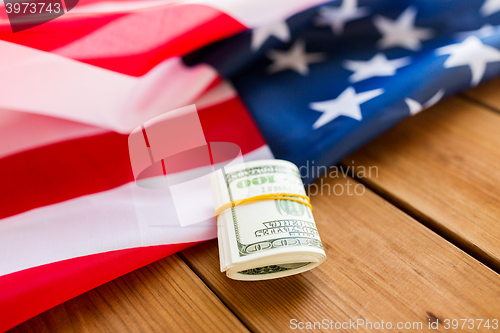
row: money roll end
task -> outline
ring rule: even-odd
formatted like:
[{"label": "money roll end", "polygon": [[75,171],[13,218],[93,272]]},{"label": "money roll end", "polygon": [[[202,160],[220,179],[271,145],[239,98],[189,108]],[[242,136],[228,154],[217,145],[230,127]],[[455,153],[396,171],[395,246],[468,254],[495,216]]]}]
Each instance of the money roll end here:
[{"label": "money roll end", "polygon": [[312,213],[312,207],[305,191],[298,168],[291,162],[279,160],[260,160],[222,167],[212,174],[211,183],[217,218],[219,253],[221,269],[229,278],[249,281],[273,279],[301,273],[316,267],[324,261],[326,257]]}]

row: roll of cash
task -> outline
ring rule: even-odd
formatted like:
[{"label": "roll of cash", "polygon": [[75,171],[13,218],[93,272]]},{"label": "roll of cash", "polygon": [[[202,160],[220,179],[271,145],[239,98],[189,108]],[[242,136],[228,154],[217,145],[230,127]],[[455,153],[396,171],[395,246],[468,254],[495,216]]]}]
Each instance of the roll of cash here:
[{"label": "roll of cash", "polygon": [[326,257],[316,226],[309,201],[297,167],[292,163],[280,160],[261,160],[224,167],[211,175],[211,183],[216,211],[218,227],[218,240],[221,270],[230,278],[238,280],[265,280],[297,274],[311,269],[322,263]]}]

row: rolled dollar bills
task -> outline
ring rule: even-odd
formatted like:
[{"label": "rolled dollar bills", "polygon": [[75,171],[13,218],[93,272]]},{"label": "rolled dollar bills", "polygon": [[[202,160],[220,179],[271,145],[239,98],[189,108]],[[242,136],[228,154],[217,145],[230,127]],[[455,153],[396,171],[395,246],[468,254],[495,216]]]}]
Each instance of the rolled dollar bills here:
[{"label": "rolled dollar bills", "polygon": [[230,278],[238,280],[264,280],[297,274],[311,269],[322,263],[326,257],[298,169],[293,163],[280,160],[261,160],[224,167],[211,175],[211,182],[218,224],[218,240],[221,269]]}]

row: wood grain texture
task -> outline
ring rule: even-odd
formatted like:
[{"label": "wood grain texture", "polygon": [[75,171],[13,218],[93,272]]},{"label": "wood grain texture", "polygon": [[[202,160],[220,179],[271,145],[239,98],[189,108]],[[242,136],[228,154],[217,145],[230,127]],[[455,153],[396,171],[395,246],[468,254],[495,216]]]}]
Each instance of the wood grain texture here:
[{"label": "wood grain texture", "polygon": [[221,302],[186,265],[176,254],[128,274],[54,308],[14,328],[11,332],[66,332],[70,331],[81,332],[249,332],[244,326]]},{"label": "wood grain texture", "polygon": [[[346,159],[343,165],[378,166],[378,178],[361,179],[380,194],[417,218],[418,222],[369,190],[363,196],[327,195],[313,197],[314,213],[328,258],[318,269],[296,276],[263,282],[241,282],[230,280],[220,273],[216,242],[212,241],[184,251],[180,255],[196,273],[175,255],[124,276],[50,310],[16,327],[13,331],[26,332],[113,332],[248,331],[241,321],[254,332],[278,332],[290,330],[290,319],[315,322],[325,319],[341,322],[360,319],[376,322],[422,322],[424,332],[429,319],[439,318],[441,331],[443,319],[478,318],[500,318],[500,276],[419,223],[423,222],[496,269],[499,261],[500,181],[499,169],[500,157],[500,115],[460,98],[452,98],[406,121]],[[500,111],[499,79],[465,93],[469,97]],[[323,179],[315,184],[344,185],[353,179]],[[374,331],[362,326],[358,331]]]},{"label": "wood grain texture", "polygon": [[463,95],[479,103],[496,110],[496,111],[500,112],[500,78],[496,78],[483,83],[479,86],[464,92]]},{"label": "wood grain texture", "polygon": [[345,166],[354,164],[359,167],[377,166],[378,170],[378,177],[359,179],[368,184],[384,197],[403,209],[491,267],[500,271],[500,114],[485,109],[480,106],[461,98],[456,97],[445,101],[403,122],[347,158],[342,162]]},{"label": "wood grain texture", "polygon": [[[318,322],[324,319],[342,322],[360,319],[395,323],[402,322],[420,322],[428,326],[428,319],[481,318],[496,318],[500,312],[500,276],[469,256],[375,194],[366,189],[365,195],[357,196],[325,194],[312,197],[315,217],[328,259],[319,267],[303,274],[280,279],[257,282],[243,282],[228,279],[219,269],[218,251],[215,240],[183,251],[179,254],[252,332],[280,332],[290,330],[290,320]],[[323,179],[323,183],[331,188],[336,184],[347,186],[347,182],[353,179]],[[360,326],[357,332],[373,331]]]}]

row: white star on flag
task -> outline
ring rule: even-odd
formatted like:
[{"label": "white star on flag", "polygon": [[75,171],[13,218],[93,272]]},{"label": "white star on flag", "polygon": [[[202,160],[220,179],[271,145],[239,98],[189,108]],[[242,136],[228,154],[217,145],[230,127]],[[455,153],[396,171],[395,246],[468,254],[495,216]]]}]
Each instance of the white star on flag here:
[{"label": "white star on flag", "polygon": [[273,24],[257,28],[253,30],[252,34],[251,49],[257,51],[264,43],[270,36],[273,36],[285,43],[290,41],[291,36],[289,28],[285,21],[280,21]]},{"label": "white star on flag", "polygon": [[297,40],[294,44],[288,51],[270,50],[267,55],[273,62],[267,69],[270,74],[289,69],[293,70],[302,75],[307,75],[309,72],[309,64],[324,61],[326,57],[324,53],[306,53],[305,48],[305,42],[302,40]]},{"label": "white star on flag", "polygon": [[483,16],[488,16],[500,11],[500,0],[485,0],[479,11]]},{"label": "white star on flag", "polygon": [[470,36],[476,36],[479,38],[485,38],[491,36],[495,33],[498,28],[497,26],[493,26],[488,23],[485,23],[480,29],[468,31],[459,32],[455,34],[457,38],[457,39],[461,40],[465,39]]},{"label": "white star on flag", "polygon": [[415,100],[410,98],[405,98],[405,102],[410,110],[410,115],[414,115],[418,113],[424,109],[426,109],[434,105],[441,100],[445,93],[444,89],[440,89],[437,93],[426,102],[423,105]]},{"label": "white star on flag", "polygon": [[316,111],[323,112],[323,113],[315,122],[312,126],[313,129],[317,129],[321,127],[340,116],[346,116],[361,121],[362,117],[360,106],[363,103],[380,95],[385,91],[381,88],[357,94],[353,87],[347,87],[337,98],[321,102],[314,102],[309,104],[310,108]]},{"label": "white star on flag", "polygon": [[343,34],[344,27],[347,22],[351,21],[367,16],[369,13],[369,9],[366,7],[357,7],[357,0],[343,0],[343,1],[340,7],[321,7],[319,10],[319,16],[316,20],[316,24],[319,26],[330,26],[334,34],[339,35]]},{"label": "white star on flag", "polygon": [[407,65],[411,62],[410,57],[406,57],[390,60],[389,61],[383,53],[378,53],[371,59],[367,61],[363,61],[345,60],[342,65],[347,69],[354,72],[349,78],[350,83],[358,82],[366,79],[378,76],[391,76],[396,74],[396,70]]},{"label": "white star on flag", "polygon": [[471,36],[460,43],[449,45],[439,48],[435,51],[437,55],[450,55],[444,63],[444,68],[451,68],[461,66],[469,66],[471,71],[472,76],[471,85],[474,86],[480,82],[485,72],[487,63],[500,61],[500,51],[491,46],[483,44],[479,38],[475,36]]},{"label": "white star on flag", "polygon": [[374,25],[382,36],[382,37],[378,42],[378,47],[384,49],[399,46],[414,51],[419,50],[422,46],[421,41],[427,40],[432,38],[434,34],[432,29],[415,27],[415,21],[417,13],[417,8],[410,6],[394,20],[380,15],[374,16]]}]

